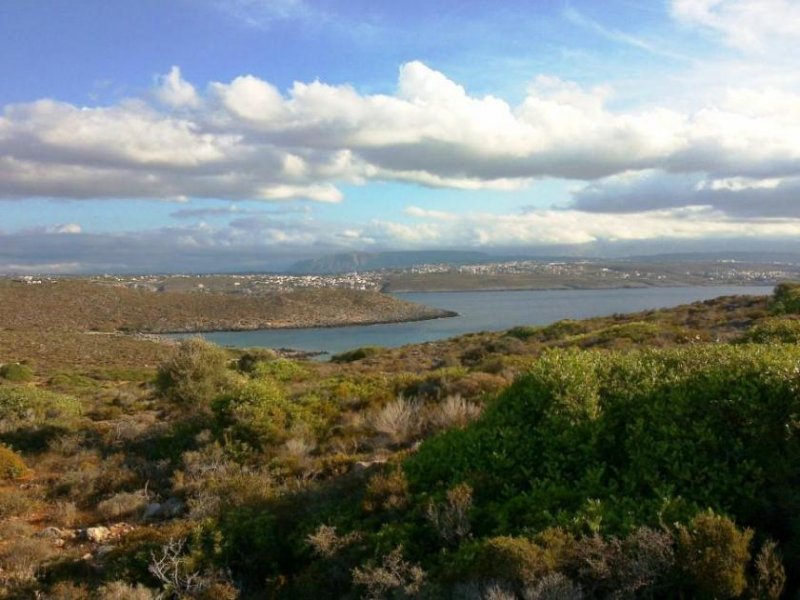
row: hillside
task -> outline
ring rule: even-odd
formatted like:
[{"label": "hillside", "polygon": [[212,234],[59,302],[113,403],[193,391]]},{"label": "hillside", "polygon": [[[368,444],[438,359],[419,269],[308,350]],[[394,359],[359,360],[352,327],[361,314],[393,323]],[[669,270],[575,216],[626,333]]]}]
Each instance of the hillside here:
[{"label": "hillside", "polygon": [[[800,584],[800,495],[797,391],[800,387],[800,288],[783,284],[773,298],[729,297],[668,309],[485,333],[394,349],[365,348],[324,363],[288,360],[265,350],[226,350],[193,340],[148,356],[144,351],[111,365],[101,352],[71,366],[44,358],[16,365],[0,354],[0,593],[0,597],[109,598],[320,598],[528,599],[533,598],[791,598]],[[43,332],[57,359],[61,332]]]},{"label": "hillside", "polygon": [[447,316],[447,312],[399,300],[379,293],[341,289],[313,289],[270,293],[254,296],[214,293],[186,292],[157,292],[76,279],[61,279],[39,285],[28,285],[10,280],[0,280],[0,304],[4,308],[0,321],[0,330],[58,330],[112,332],[121,331],[155,333],[326,326],[419,320]]}]

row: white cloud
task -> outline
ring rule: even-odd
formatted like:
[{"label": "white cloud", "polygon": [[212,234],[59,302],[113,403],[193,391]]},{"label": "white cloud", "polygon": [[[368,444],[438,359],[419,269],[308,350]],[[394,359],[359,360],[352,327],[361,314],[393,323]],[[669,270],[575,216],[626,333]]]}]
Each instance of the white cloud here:
[{"label": "white cloud", "polygon": [[284,101],[280,93],[274,86],[251,75],[237,77],[229,84],[214,83],[211,87],[212,92],[218,96],[222,106],[234,116],[247,121],[267,124],[281,118],[284,114]]},{"label": "white cloud", "polygon": [[413,206],[408,206],[404,211],[405,214],[413,217],[425,218],[444,221],[451,221],[459,219],[457,214],[448,212],[424,209],[424,208]]},{"label": "white cloud", "polygon": [[76,234],[81,233],[82,229],[80,225],[76,223],[68,223],[54,226],[49,230],[53,233],[60,234]]},{"label": "white cloud", "polygon": [[694,112],[656,106],[614,111],[607,105],[614,91],[604,86],[588,88],[545,75],[534,79],[524,99],[516,107],[494,96],[475,97],[443,74],[417,61],[402,65],[395,94],[361,94],[351,86],[296,82],[286,93],[250,74],[226,83],[211,83],[202,96],[174,68],[161,79],[156,93],[171,110],[163,111],[141,100],[127,100],[111,107],[80,107],[52,100],[6,106],[0,118],[0,197],[147,198],[178,200],[199,197],[230,199],[341,201],[341,183],[358,184],[373,180],[414,182],[425,186],[470,189],[519,190],[542,176],[599,181],[628,172],[660,172],[694,177],[693,182],[784,179],[800,176],[800,95],[777,87],[763,89],[735,88]]},{"label": "white cloud", "polygon": [[671,9],[673,16],[682,22],[711,30],[723,36],[726,43],[744,50],[755,51],[763,51],[767,45],[779,40],[795,42],[800,38],[800,5],[794,0],[671,0]]},{"label": "white cloud", "polygon": [[168,74],[157,77],[157,86],[155,90],[155,94],[159,101],[172,108],[196,108],[200,103],[200,99],[193,85],[182,78],[179,66],[173,66]]},{"label": "white cloud", "polygon": [[[420,214],[422,223],[414,226],[404,226],[383,222],[379,224],[381,230],[395,235],[397,244],[424,247],[426,243],[447,246],[478,246],[489,247],[571,245],[578,244],[628,242],[658,239],[681,240],[724,238],[741,238],[788,237],[800,235],[800,219],[787,219],[753,222],[727,217],[719,211],[708,207],[686,207],[637,212],[635,219],[623,214],[598,214],[575,210],[531,210],[522,215],[502,215],[487,213],[465,214],[444,222],[434,217],[426,223]],[[424,239],[420,240],[419,231],[424,231]]]}]

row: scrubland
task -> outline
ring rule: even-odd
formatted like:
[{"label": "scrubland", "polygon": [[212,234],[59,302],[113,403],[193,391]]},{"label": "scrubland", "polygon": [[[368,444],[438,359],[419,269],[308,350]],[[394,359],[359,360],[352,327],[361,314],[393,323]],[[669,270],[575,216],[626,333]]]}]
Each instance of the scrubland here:
[{"label": "scrubland", "polygon": [[[800,582],[800,287],[781,284],[772,298],[729,297],[665,310],[485,333],[397,349],[364,348],[323,363],[283,358],[268,350],[225,350],[193,338],[172,347],[145,341],[133,351],[59,362],[59,335],[45,338],[47,348],[3,346],[0,371],[0,597],[69,599],[232,598],[354,598],[553,599],[588,598],[793,598]],[[112,354],[117,336],[101,336]]]}]

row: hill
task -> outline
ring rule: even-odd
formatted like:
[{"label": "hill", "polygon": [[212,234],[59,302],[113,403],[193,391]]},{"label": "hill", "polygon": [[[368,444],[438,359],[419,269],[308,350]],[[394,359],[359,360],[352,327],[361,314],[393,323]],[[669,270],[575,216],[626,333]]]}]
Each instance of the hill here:
[{"label": "hill", "polygon": [[59,279],[39,285],[29,285],[9,280],[0,280],[0,303],[4,307],[0,327],[9,330],[60,330],[110,332],[119,331],[156,333],[327,326],[408,321],[449,316],[447,312],[396,299],[380,293],[345,289],[309,289],[281,292],[272,292],[251,296],[217,293],[185,292],[160,292],[95,282],[83,279]]}]

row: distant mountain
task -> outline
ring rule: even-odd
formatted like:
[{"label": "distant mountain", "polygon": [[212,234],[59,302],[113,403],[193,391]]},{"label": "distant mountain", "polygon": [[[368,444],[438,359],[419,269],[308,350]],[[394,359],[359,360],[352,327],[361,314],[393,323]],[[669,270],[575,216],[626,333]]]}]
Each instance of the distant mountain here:
[{"label": "distant mountain", "polygon": [[444,263],[457,265],[490,262],[498,261],[498,257],[481,252],[467,251],[392,251],[371,253],[365,252],[354,252],[329,255],[296,262],[287,271],[291,273],[302,274],[327,274],[349,272],[412,267],[416,265]]}]

